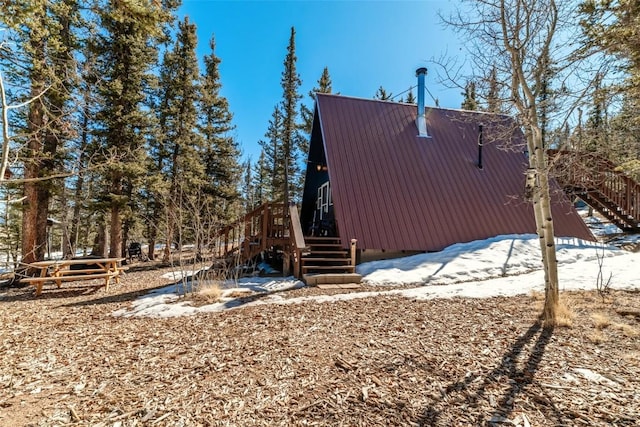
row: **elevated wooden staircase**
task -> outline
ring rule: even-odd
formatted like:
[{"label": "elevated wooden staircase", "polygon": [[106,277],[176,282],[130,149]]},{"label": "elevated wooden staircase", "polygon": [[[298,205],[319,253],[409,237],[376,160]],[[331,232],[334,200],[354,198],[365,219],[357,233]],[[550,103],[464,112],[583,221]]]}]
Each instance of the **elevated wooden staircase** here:
[{"label": "elevated wooden staircase", "polygon": [[286,220],[284,204],[280,203],[265,203],[217,232],[216,258],[225,259],[232,257],[237,264],[242,264],[254,258],[261,253],[272,248],[282,248],[289,244],[290,240],[289,229]]},{"label": "elevated wooden staircase", "polygon": [[361,276],[355,273],[355,261],[356,241],[351,241],[350,249],[345,249],[338,237],[304,237],[296,206],[290,206],[287,213],[282,203],[266,203],[251,211],[235,222],[221,229],[217,235],[217,248],[216,257],[220,259],[233,259],[234,264],[243,264],[255,259],[259,254],[269,252],[281,252],[284,259],[283,271],[285,275],[292,274],[309,285],[361,283]]},{"label": "elevated wooden staircase", "polygon": [[616,165],[604,158],[593,153],[550,150],[549,154],[553,161],[554,173],[556,180],[565,190],[569,195],[578,197],[622,230],[626,232],[640,232],[640,185],[621,171],[616,170]]}]

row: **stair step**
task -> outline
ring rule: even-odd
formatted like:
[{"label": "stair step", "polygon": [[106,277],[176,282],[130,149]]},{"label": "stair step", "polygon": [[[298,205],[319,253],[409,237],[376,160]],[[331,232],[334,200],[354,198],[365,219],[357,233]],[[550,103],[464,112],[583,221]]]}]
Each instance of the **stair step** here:
[{"label": "stair step", "polygon": [[347,250],[341,250],[335,251],[337,250],[329,251],[324,251],[320,250],[320,251],[315,250],[311,251],[311,250],[307,252],[308,254],[319,255],[332,255],[346,257],[350,254]]},{"label": "stair step", "polygon": [[351,271],[355,271],[355,266],[350,265],[338,266],[334,266],[302,266],[302,270],[303,272],[313,270],[335,270],[340,271],[344,270]]},{"label": "stair step", "polygon": [[317,243],[309,242],[305,241],[306,245],[313,248],[313,247],[332,248],[336,248],[343,249],[342,245],[338,243]]},{"label": "stair step", "polygon": [[313,262],[325,262],[344,263],[350,263],[350,258],[336,258],[338,257],[330,258],[318,258],[306,257],[302,257],[301,260],[302,264],[307,263],[307,264]]},{"label": "stair step", "polygon": [[339,242],[341,238],[337,237],[317,236],[305,236],[305,241],[332,241]]},{"label": "stair step", "polygon": [[356,273],[324,273],[320,274],[303,274],[303,280],[307,285],[312,286],[320,285],[325,284],[348,284],[352,283],[356,284],[361,282],[362,276]]}]

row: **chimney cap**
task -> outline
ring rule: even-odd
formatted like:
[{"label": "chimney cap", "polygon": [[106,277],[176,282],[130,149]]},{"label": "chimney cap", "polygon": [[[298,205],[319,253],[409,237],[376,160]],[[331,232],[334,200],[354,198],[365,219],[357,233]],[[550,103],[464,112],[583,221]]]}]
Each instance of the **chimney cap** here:
[{"label": "chimney cap", "polygon": [[423,67],[416,69],[416,76],[423,74],[426,75],[427,73],[427,68]]}]

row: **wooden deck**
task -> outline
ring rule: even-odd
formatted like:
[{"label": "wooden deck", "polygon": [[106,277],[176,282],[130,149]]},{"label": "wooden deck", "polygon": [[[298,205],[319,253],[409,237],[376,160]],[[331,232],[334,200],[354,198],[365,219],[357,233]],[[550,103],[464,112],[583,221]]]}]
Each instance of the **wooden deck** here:
[{"label": "wooden deck", "polygon": [[[302,231],[297,208],[291,205],[286,213],[282,203],[266,203],[252,211],[220,231],[217,236],[216,257],[220,259],[233,258],[236,264],[246,263],[265,251],[281,251],[284,256],[283,274],[287,275],[291,274],[312,284],[334,283],[359,283],[360,276],[355,273],[355,256],[356,242],[352,240],[350,249],[344,249],[339,237],[328,238],[324,237],[305,237]],[[337,276],[344,277],[337,281]]]}]

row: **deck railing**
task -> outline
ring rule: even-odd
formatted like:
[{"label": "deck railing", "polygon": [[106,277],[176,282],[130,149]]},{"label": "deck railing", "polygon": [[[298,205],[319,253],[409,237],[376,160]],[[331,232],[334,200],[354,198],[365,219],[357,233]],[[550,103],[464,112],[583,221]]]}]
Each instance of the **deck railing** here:
[{"label": "deck railing", "polygon": [[238,261],[243,262],[250,259],[271,247],[287,244],[289,238],[284,207],[283,203],[265,203],[224,228],[217,233],[218,241],[216,248],[216,256],[221,259],[234,255],[239,257]]},{"label": "deck railing", "polygon": [[604,200],[616,207],[616,216],[632,227],[636,227],[640,219],[640,185],[622,172],[617,170],[615,164],[604,158],[595,154],[570,151],[549,150],[549,154],[553,161],[554,175],[562,187],[570,187],[578,196],[582,192]]}]

